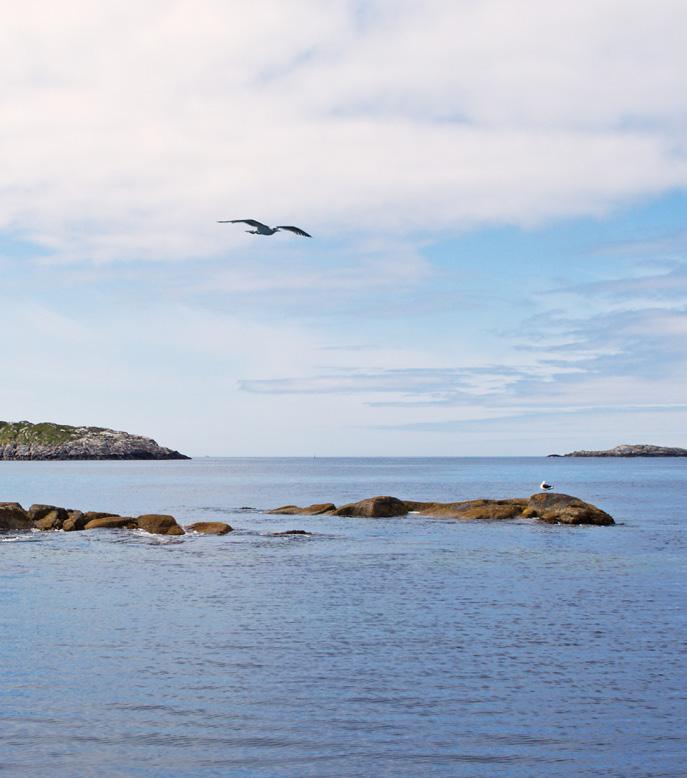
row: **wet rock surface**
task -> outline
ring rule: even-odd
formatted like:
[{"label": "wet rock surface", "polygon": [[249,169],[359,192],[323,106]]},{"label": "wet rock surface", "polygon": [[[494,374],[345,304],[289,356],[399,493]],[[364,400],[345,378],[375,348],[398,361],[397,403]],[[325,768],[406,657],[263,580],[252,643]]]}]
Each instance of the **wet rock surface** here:
[{"label": "wet rock surface", "polygon": [[136,522],[139,529],[155,534],[176,536],[185,534],[184,529],[177,523],[175,518],[170,515],[150,514],[146,514],[137,517]]}]

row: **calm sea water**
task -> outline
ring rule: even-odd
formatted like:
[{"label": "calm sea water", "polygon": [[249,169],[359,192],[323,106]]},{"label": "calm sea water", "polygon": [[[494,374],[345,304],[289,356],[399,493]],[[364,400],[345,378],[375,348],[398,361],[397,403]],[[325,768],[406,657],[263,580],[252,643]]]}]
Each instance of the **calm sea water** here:
[{"label": "calm sea water", "polygon": [[[123,531],[0,535],[0,771],[3,775],[102,776],[687,776],[687,679],[685,653],[687,460],[532,459],[199,459],[188,462],[128,463],[0,463],[0,499],[123,513],[170,512],[184,522],[217,518],[237,528],[226,537],[159,538]],[[259,510],[286,503],[343,502],[377,494],[437,500],[528,495],[544,479],[609,511],[621,525],[612,528],[541,526],[531,523],[461,523],[420,518],[374,520],[267,516]],[[272,531],[296,528],[313,531],[313,537],[270,537]]]}]

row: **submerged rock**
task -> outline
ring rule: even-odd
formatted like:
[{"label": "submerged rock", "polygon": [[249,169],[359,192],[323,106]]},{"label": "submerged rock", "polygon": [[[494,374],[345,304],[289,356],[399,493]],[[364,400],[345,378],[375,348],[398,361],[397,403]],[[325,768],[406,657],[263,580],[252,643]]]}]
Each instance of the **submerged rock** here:
[{"label": "submerged rock", "polygon": [[271,533],[273,537],[288,536],[309,536],[313,534],[307,531],[298,529],[289,530]]},{"label": "submerged rock", "polygon": [[13,502],[2,502],[0,505],[0,531],[19,530],[27,530],[33,528],[33,523],[28,514],[19,503]]},{"label": "submerged rock", "polygon": [[223,535],[233,531],[233,529],[228,523],[217,521],[210,522],[197,522],[186,527],[187,530],[197,532],[202,534],[217,535]]},{"label": "submerged rock", "polygon": [[271,514],[296,515],[319,515],[332,512],[336,510],[336,506],[332,503],[324,503],[320,504],[315,504],[305,507],[300,507],[293,505],[280,506],[267,512]]}]

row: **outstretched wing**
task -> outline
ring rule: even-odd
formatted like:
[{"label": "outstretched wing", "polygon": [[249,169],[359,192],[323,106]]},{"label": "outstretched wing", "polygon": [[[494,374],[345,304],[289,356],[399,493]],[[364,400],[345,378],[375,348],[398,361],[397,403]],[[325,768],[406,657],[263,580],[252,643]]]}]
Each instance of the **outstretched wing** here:
[{"label": "outstretched wing", "polygon": [[269,229],[268,226],[256,220],[252,219],[240,219],[236,220],[218,220],[218,223],[244,223],[257,228],[261,227]]},{"label": "outstretched wing", "polygon": [[274,229],[281,230],[285,230],[290,231],[298,235],[311,238],[312,236],[300,228],[293,226],[280,225]]}]

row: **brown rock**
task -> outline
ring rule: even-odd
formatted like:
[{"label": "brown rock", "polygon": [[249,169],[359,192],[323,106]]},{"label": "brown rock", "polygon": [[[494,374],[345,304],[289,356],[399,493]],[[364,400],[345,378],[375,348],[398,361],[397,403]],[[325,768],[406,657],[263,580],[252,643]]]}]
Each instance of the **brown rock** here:
[{"label": "brown rock", "polygon": [[392,517],[403,516],[408,513],[408,508],[404,502],[394,497],[388,496],[378,496],[345,505],[334,511],[332,515],[347,517],[369,517],[373,518],[382,517]]},{"label": "brown rock", "polygon": [[120,515],[109,512],[105,512],[89,511],[82,514],[84,519],[84,525],[88,524],[90,521],[103,518],[108,518],[117,517]]},{"label": "brown rock", "polygon": [[34,521],[34,527],[43,531],[58,530],[62,528],[64,521],[68,519],[68,514],[66,510],[62,508],[55,508],[45,513],[44,512],[40,519]]},{"label": "brown rock", "polygon": [[[136,529],[138,525],[135,519],[131,517],[113,516],[104,516],[104,517],[92,519],[86,522],[84,526],[85,530],[109,528],[117,528]],[[85,514],[83,518],[85,519],[88,514]]]},{"label": "brown rock", "polygon": [[86,523],[85,516],[81,511],[75,510],[70,510],[68,513],[68,517],[64,522],[62,528],[64,532],[75,531],[80,531],[84,529]]},{"label": "brown rock", "polygon": [[154,534],[169,535],[182,535],[186,533],[183,528],[179,526],[174,517],[170,515],[147,514],[137,517],[138,528]]},{"label": "brown rock", "polygon": [[[57,506],[40,504],[32,504],[27,512],[29,516],[39,529],[44,529],[43,525],[39,527],[37,523],[42,521],[47,515],[52,515],[53,523],[57,526],[47,526],[47,529],[59,528],[62,524],[68,517],[67,511],[63,508]],[[49,525],[49,522],[44,523]]]},{"label": "brown rock", "polygon": [[323,503],[321,504],[315,504],[305,507],[301,507],[293,505],[284,506],[268,511],[271,514],[296,515],[319,515],[336,511],[336,506],[332,503]]},{"label": "brown rock", "polygon": [[536,493],[529,498],[527,509],[528,514],[545,522],[577,525],[586,524],[606,526],[615,524],[613,518],[607,513],[595,506],[570,495],[548,492],[550,493]]},{"label": "brown rock", "polygon": [[[506,500],[493,500],[481,499],[464,501],[453,503],[431,503],[414,509],[425,515],[441,518],[452,518],[464,520],[501,520],[521,517],[523,512],[527,505],[527,499],[514,498]],[[423,505],[415,503],[416,506]]]},{"label": "brown rock", "polygon": [[212,522],[197,522],[191,525],[187,526],[187,530],[193,531],[204,534],[217,535],[223,535],[233,531],[233,528],[224,522],[214,521]]},{"label": "brown rock", "polygon": [[0,531],[15,530],[24,530],[33,528],[33,524],[28,514],[19,503],[13,502],[2,502],[0,505]]},{"label": "brown rock", "polygon": [[308,509],[295,506],[285,506],[275,509],[269,513],[293,515],[307,513],[328,513],[335,516],[358,517],[381,517],[402,516],[410,512],[416,512],[426,516],[464,520],[504,520],[520,518],[535,518],[548,523],[610,525],[615,523],[612,517],[597,507],[572,496],[548,492],[535,494],[529,498],[515,498],[500,500],[477,499],[450,503],[424,502],[399,499],[387,496],[375,497],[345,505],[338,509],[332,510],[329,503],[312,506]]},{"label": "brown rock", "polygon": [[445,503],[430,502],[426,502],[407,500],[403,500],[409,512],[421,512],[432,507],[436,505],[444,505]]}]

